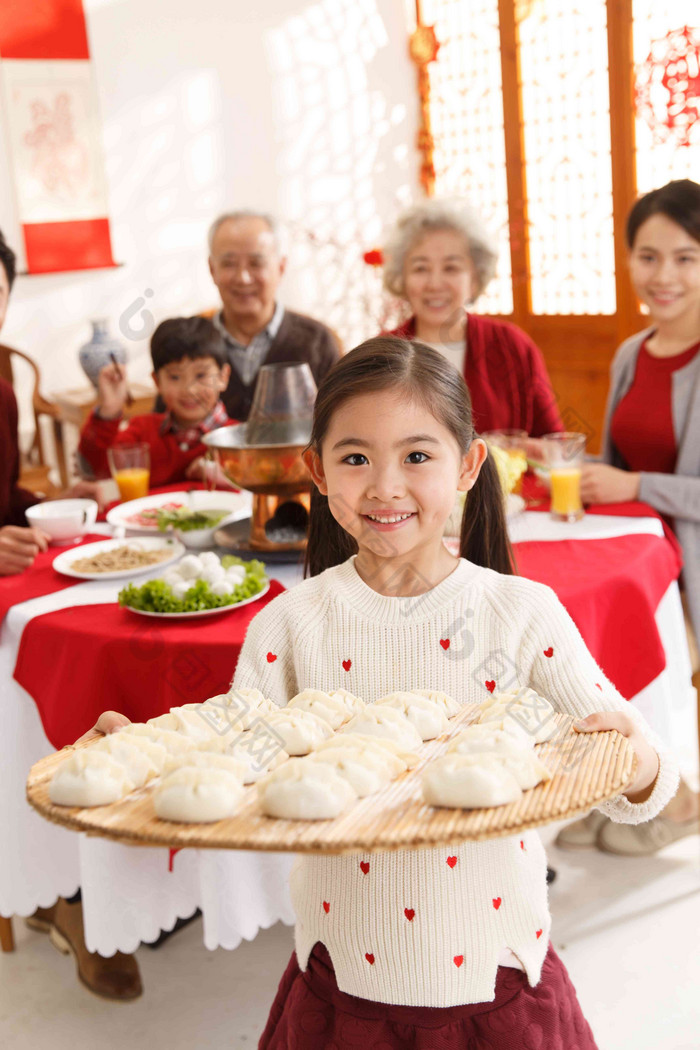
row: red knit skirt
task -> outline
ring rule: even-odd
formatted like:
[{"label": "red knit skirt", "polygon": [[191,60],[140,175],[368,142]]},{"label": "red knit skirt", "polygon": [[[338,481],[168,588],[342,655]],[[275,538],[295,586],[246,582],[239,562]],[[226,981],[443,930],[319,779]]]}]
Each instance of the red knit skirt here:
[{"label": "red knit skirt", "polygon": [[339,991],[331,961],[325,947],[317,943],[310,957],[307,972],[301,973],[294,953],[284,973],[264,1032],[259,1043],[259,1050],[450,1050],[597,1050],[592,1032],[583,1015],[567,971],[550,944],[539,983],[533,989],[523,971],[499,966],[494,1001],[443,1008],[426,1008],[375,1003]]}]

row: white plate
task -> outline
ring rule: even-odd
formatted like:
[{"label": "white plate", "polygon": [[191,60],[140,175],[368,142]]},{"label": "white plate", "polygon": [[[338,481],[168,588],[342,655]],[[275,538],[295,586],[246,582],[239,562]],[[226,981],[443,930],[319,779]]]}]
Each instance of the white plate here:
[{"label": "white plate", "polygon": [[166,504],[173,503],[180,504],[193,510],[216,509],[227,511],[226,518],[217,524],[217,528],[225,522],[234,521],[251,516],[252,498],[250,493],[243,491],[235,493],[222,490],[209,491],[205,490],[179,491],[156,494],[119,504],[107,513],[106,520],[112,526],[118,526],[127,530],[127,534],[138,535],[159,535],[156,523],[150,526],[136,524],[127,520],[131,516],[145,511],[159,508]]},{"label": "white plate", "polygon": [[173,620],[187,618],[208,616],[234,610],[258,600],[264,596],[268,591],[270,585],[268,581],[261,591],[253,596],[242,600],[238,602],[219,607],[188,612],[169,613],[139,610],[129,606],[122,606],[127,610],[141,616],[157,618],[163,618]]},{"label": "white plate", "polygon": [[[61,574],[78,579],[87,580],[110,580],[127,579],[162,569],[176,561],[185,553],[185,548],[178,540],[164,537],[144,537],[125,539],[110,539],[72,548],[61,553],[53,560],[53,568]],[[74,562],[80,559],[94,556],[104,551],[109,551],[125,546],[147,551],[168,548],[172,552],[170,557],[154,564],[140,567],[109,572],[91,573],[76,571],[71,567]]]}]

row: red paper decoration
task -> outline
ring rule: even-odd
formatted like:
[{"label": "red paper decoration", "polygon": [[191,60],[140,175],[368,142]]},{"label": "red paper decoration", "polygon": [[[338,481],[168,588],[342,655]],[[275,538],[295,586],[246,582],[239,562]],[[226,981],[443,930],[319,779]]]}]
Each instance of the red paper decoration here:
[{"label": "red paper decoration", "polygon": [[700,141],[700,29],[685,27],[667,32],[665,37],[652,42],[650,52],[645,62],[638,67],[636,80],[635,97],[637,115],[648,124],[656,144],[673,141],[677,147],[688,147]]}]

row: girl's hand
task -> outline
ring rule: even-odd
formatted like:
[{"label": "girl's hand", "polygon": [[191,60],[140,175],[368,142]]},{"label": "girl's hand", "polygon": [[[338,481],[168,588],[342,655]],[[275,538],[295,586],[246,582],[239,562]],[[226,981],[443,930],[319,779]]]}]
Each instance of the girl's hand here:
[{"label": "girl's hand", "polygon": [[130,724],[130,720],[124,715],[120,713],[112,711],[106,711],[100,715],[94,727],[78,739],[76,743],[90,740],[99,737],[103,735],[107,735],[126,725]]},{"label": "girl's hand", "polygon": [[101,417],[106,419],[115,418],[121,415],[125,403],[128,397],[128,390],[125,366],[115,363],[110,363],[101,369],[98,376],[98,389],[97,404]]},{"label": "girl's hand", "polygon": [[634,750],[637,760],[637,766],[634,778],[627,787],[624,793],[628,800],[634,804],[644,802],[650,797],[659,769],[659,759],[657,753],[638,730],[636,722],[628,715],[620,711],[601,711],[574,723],[574,729],[580,732],[590,732],[616,730],[629,740]]},{"label": "girl's hand", "polygon": [[624,502],[639,499],[640,474],[622,470],[602,463],[586,463],[582,465],[581,478],[581,496],[584,503],[594,504]]}]

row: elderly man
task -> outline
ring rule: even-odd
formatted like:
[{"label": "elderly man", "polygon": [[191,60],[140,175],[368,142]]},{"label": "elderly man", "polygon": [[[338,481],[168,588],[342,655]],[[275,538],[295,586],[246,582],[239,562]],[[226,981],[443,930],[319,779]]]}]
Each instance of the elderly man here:
[{"label": "elderly man", "polygon": [[317,385],[341,354],[333,333],[322,324],[308,317],[288,310],[277,299],[278,286],[285,270],[286,260],[280,248],[277,226],[272,216],[248,210],[219,215],[209,230],[209,268],[222,300],[222,310],[213,319],[225,339],[232,367],[230,381],[222,396],[229,417],[243,421],[247,419],[259,370],[262,365],[283,362],[308,362]]}]

